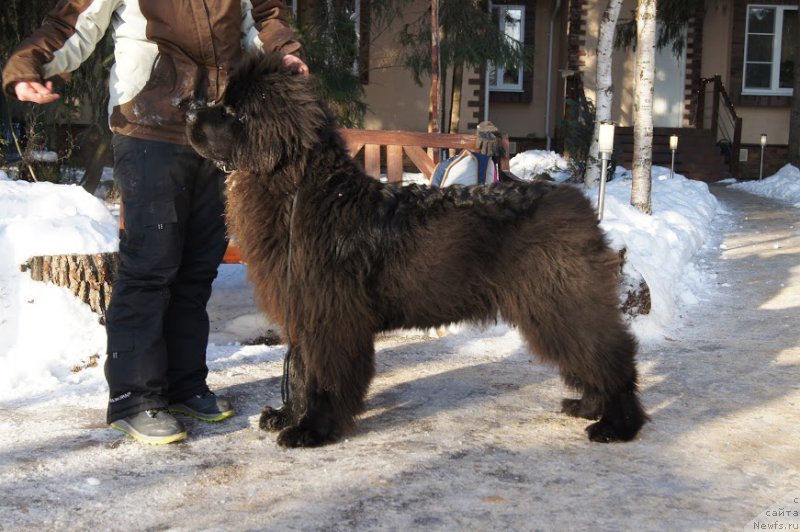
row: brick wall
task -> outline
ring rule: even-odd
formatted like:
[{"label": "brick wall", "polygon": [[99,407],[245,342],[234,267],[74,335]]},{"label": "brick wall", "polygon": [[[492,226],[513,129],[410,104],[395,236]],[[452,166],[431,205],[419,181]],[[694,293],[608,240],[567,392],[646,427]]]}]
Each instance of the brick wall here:
[{"label": "brick wall", "polygon": [[[788,158],[788,146],[773,146],[767,145],[764,150],[764,162],[763,177],[766,178],[774,174],[785,165]],[[748,150],[748,160],[740,163],[740,170],[738,178],[741,180],[755,180],[759,179],[761,152],[761,145],[742,145],[742,148]]]},{"label": "brick wall", "polygon": [[702,5],[698,3],[696,15],[691,18],[687,26],[686,57],[686,65],[684,97],[683,128],[692,125],[696,108],[696,100],[700,87],[703,44],[703,22],[704,14]]},{"label": "brick wall", "polygon": [[483,119],[485,108],[484,92],[486,73],[484,68],[477,71],[473,70],[468,70],[465,78],[465,85],[464,93],[462,97],[466,108],[465,118],[467,119],[466,127],[468,132],[472,132]]},{"label": "brick wall", "polygon": [[588,11],[587,0],[571,0],[569,5],[568,18],[568,34],[567,51],[568,55],[567,66],[568,69],[582,72],[585,65],[584,58],[586,54],[585,46],[586,36],[586,23]]}]

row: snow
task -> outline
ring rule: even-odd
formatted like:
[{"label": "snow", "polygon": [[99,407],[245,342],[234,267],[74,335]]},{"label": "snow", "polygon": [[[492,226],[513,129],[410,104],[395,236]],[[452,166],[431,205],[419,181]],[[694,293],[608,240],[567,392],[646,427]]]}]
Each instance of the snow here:
[{"label": "snow", "polygon": [[543,173],[547,174],[556,181],[564,181],[569,175],[568,169],[569,164],[562,156],[554,152],[539,150],[530,150],[515,155],[510,161],[510,171],[517,176],[525,180],[529,180]]},{"label": "snow", "polygon": [[31,159],[35,161],[53,163],[57,162],[58,158],[58,154],[56,152],[43,150],[34,150],[29,152]]},{"label": "snow", "polygon": [[[370,434],[341,444],[348,454],[331,449],[291,455],[261,444],[262,433],[253,428],[260,404],[277,401],[284,346],[245,345],[271,326],[255,308],[243,265],[222,265],[209,306],[213,326],[208,352],[211,387],[240,378],[251,384],[233,386],[239,393],[238,416],[190,443],[194,447],[144,451],[119,444],[121,436],[105,427],[102,413],[108,396],[102,371],[106,335],[96,316],[62,288],[32,281],[18,266],[32,255],[103,252],[116,250],[117,210],[75,186],[12,181],[0,171],[0,411],[8,412],[0,420],[0,453],[21,466],[2,470],[0,483],[21,498],[28,494],[45,505],[14,514],[18,527],[43,522],[67,528],[85,509],[84,526],[104,507],[94,500],[110,490],[126,498],[118,525],[174,528],[150,516],[137,523],[137,508],[159,505],[173,487],[180,492],[223,485],[242,476],[268,494],[279,480],[284,491],[274,500],[287,528],[309,528],[302,515],[318,520],[335,507],[335,485],[347,486],[352,477],[326,477],[324,468],[354,476],[366,459],[379,465],[357,489],[367,501],[386,493],[387,514],[399,518],[405,509],[391,505],[407,481],[413,484],[421,505],[444,523],[455,524],[434,508],[459,507],[467,520],[461,524],[488,523],[480,508],[511,528],[538,528],[535,522],[508,524],[501,512],[511,510],[515,486],[529,488],[534,476],[549,480],[550,489],[538,493],[551,503],[518,511],[542,514],[566,526],[573,522],[569,502],[577,485],[582,503],[607,500],[579,518],[622,527],[613,510],[617,503],[602,493],[622,485],[649,496],[654,511],[676,495],[702,493],[708,497],[686,510],[685,528],[709,528],[723,520],[712,512],[735,507],[738,516],[754,517],[768,505],[742,508],[741,499],[725,498],[724,487],[757,493],[759,503],[789,494],[774,486],[785,480],[784,468],[752,459],[763,444],[760,434],[781,434],[796,442],[796,425],[781,425],[781,413],[764,409],[797,400],[793,344],[766,360],[751,353],[739,356],[755,375],[742,393],[734,365],[719,377],[706,371],[685,372],[687,364],[704,364],[721,340],[710,336],[693,339],[699,351],[672,353],[674,331],[707,317],[701,303],[721,293],[734,294],[728,281],[707,263],[720,253],[721,229],[731,215],[703,184],[655,167],[652,191],[653,216],[645,216],[630,206],[630,173],[621,168],[607,185],[603,226],[613,247],[627,249],[627,275],[644,277],[652,293],[652,313],[634,318],[631,326],[642,344],[652,347],[639,367],[647,378],[649,411],[654,415],[646,446],[588,447],[574,437],[575,426],[551,411],[563,392],[554,371],[534,365],[516,331],[502,323],[486,329],[460,324],[439,339],[401,331],[378,340],[380,378],[373,386],[368,415],[360,422]],[[775,198],[800,208],[800,171],[790,165],[760,182],[726,183],[727,187]],[[562,158],[549,152],[524,152],[511,161],[527,178],[552,168],[567,168]],[[219,519],[199,523],[200,528],[264,528],[241,511],[239,525]],[[785,301],[766,305],[789,335],[792,326],[785,316],[798,303]],[[487,361],[502,360],[505,364],[492,368],[488,395],[476,400],[474,383],[485,377]],[[57,416],[78,404],[82,410],[81,424],[69,429]],[[203,455],[225,454],[243,432],[247,449],[218,462]],[[777,302],[787,278],[773,279],[766,271],[762,281]],[[568,434],[560,442],[565,468],[548,452],[553,432]],[[309,481],[330,501],[302,506]],[[608,479],[598,484],[582,485],[585,471],[601,467]],[[505,434],[471,422],[476,418],[501,420],[511,431]],[[783,443],[770,451],[786,458],[782,465],[794,468],[796,452]],[[450,476],[431,481],[425,474],[448,468],[448,460],[463,460]],[[57,496],[25,480],[30,475],[58,484]],[[721,251],[732,261],[750,257],[746,245]],[[230,492],[239,507],[250,508],[255,487],[246,494]],[[508,409],[494,392],[518,398],[524,409]],[[643,474],[619,472],[611,465],[598,465],[608,457]],[[409,368],[423,365],[434,373],[407,381]],[[532,373],[535,383],[520,388],[515,382],[519,372]],[[184,512],[186,518],[200,516],[203,498]],[[261,477],[245,473],[247,460],[259,463]],[[548,427],[520,432],[535,416]],[[726,441],[743,426],[753,438]],[[680,378],[686,397],[664,383]],[[37,470],[40,451],[56,456]],[[401,404],[393,400],[410,387],[415,392]],[[476,485],[471,470],[487,479],[484,488]],[[479,506],[466,493],[480,487]],[[527,457],[520,449],[532,450],[531,463],[514,465]],[[658,522],[641,519],[636,527],[651,528]],[[124,474],[113,467],[128,460],[123,469],[142,473]],[[74,371],[96,355],[97,365]],[[86,461],[103,463],[101,469],[81,466]],[[403,424],[416,424],[412,432],[398,432]],[[748,478],[719,477],[736,474],[744,469]],[[749,325],[755,339],[759,341],[757,324]],[[163,476],[176,486],[154,483]],[[459,434],[455,443],[439,435]],[[425,523],[394,521],[418,528]],[[585,192],[596,202],[597,188]],[[353,507],[352,522],[358,523],[357,507]],[[696,453],[706,458],[697,468]],[[517,504],[530,494],[522,489]],[[738,304],[732,294],[726,308]],[[440,396],[445,387],[454,396]]]},{"label": "snow", "polygon": [[788,202],[796,207],[800,207],[800,169],[789,164],[783,167],[775,174],[758,181],[748,181],[739,183],[735,183],[730,186],[736,189],[743,190],[756,195],[773,198]]},{"label": "snow", "polygon": [[32,256],[113,251],[117,249],[116,221],[104,204],[78,186],[14,181],[0,178],[0,369],[0,399],[49,391],[88,380],[94,382],[88,389],[94,392],[102,391],[98,376],[83,372],[72,374],[72,368],[105,351],[105,334],[95,315],[64,288],[32,281],[29,274],[21,271],[19,266]]}]

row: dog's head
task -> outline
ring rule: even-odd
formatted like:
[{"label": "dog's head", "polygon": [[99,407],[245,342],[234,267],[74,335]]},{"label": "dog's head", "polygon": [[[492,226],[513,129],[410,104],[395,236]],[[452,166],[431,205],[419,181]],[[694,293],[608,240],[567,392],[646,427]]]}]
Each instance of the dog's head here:
[{"label": "dog's head", "polygon": [[320,128],[330,123],[329,115],[315,88],[313,78],[299,73],[295,67],[283,66],[281,53],[247,55],[234,70],[231,76],[221,105],[207,106],[200,104],[191,105],[186,114],[187,139],[198,153],[220,165],[262,174],[270,174],[278,165],[291,161],[302,164],[306,154],[318,140]]},{"label": "dog's head", "polygon": [[194,149],[203,157],[213,161],[222,168],[233,168],[235,139],[239,137],[243,128],[241,123],[236,117],[235,111],[222,105],[206,106],[201,103],[192,103],[186,111],[186,131],[188,140]]}]

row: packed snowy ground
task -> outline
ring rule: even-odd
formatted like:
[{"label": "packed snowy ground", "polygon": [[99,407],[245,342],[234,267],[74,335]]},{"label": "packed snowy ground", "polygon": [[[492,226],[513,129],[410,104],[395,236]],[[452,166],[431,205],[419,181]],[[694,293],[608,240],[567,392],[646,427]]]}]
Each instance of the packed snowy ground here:
[{"label": "packed snowy ground", "polygon": [[[621,170],[608,185],[603,225],[614,247],[628,247],[629,276],[642,275],[652,291],[652,313],[634,318],[632,325],[643,346],[640,362],[648,409],[654,419],[639,443],[609,447],[592,445],[574,436],[584,424],[553,412],[564,391],[553,371],[535,366],[516,332],[502,324],[484,330],[461,324],[444,338],[424,339],[421,332],[402,332],[378,342],[378,374],[358,436],[337,446],[311,452],[282,452],[256,427],[259,406],[279,400],[278,385],[284,346],[245,345],[270,327],[255,309],[242,265],[223,265],[210,304],[213,332],[208,352],[211,385],[235,396],[238,416],[219,426],[190,426],[190,442],[165,449],[147,449],[106,428],[102,414],[107,394],[102,372],[105,336],[96,316],[60,288],[31,281],[17,266],[32,255],[110,251],[116,247],[116,209],[74,187],[0,180],[0,428],[0,483],[7,494],[0,528],[107,528],[112,521],[120,528],[379,528],[393,522],[397,528],[488,528],[531,529],[546,523],[577,527],[654,529],[669,523],[687,529],[718,527],[720,523],[743,523],[774,502],[790,506],[798,486],[796,405],[797,359],[795,293],[781,290],[793,278],[796,228],[790,222],[778,224],[781,237],[758,243],[758,234],[766,220],[730,215],[705,186],[657,167],[653,184],[653,216],[644,216],[630,207],[630,174]],[[758,183],[726,183],[727,187],[778,198],[790,205],[800,205],[799,170],[789,167]],[[564,161],[551,153],[527,152],[512,161],[516,175],[563,175]],[[746,259],[747,279],[715,278]],[[97,354],[100,365],[75,371]],[[743,292],[760,295],[738,302]],[[719,249],[723,229],[729,244]],[[107,493],[114,493],[115,505],[107,503]]]}]

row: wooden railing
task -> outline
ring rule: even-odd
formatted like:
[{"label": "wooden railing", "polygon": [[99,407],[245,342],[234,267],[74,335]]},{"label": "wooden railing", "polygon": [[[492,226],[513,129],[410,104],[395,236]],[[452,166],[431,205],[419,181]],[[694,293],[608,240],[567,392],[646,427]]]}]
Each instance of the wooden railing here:
[{"label": "wooden railing", "polygon": [[[742,118],[738,116],[729,96],[722,83],[720,75],[709,78],[701,78],[696,100],[696,106],[694,118],[694,126],[699,129],[710,129],[719,143],[727,150],[726,157],[730,171],[733,176],[738,176],[739,156],[739,150],[741,145],[742,123]],[[710,115],[706,116],[707,99],[708,95],[707,84],[713,84],[713,91],[711,95]]]}]

